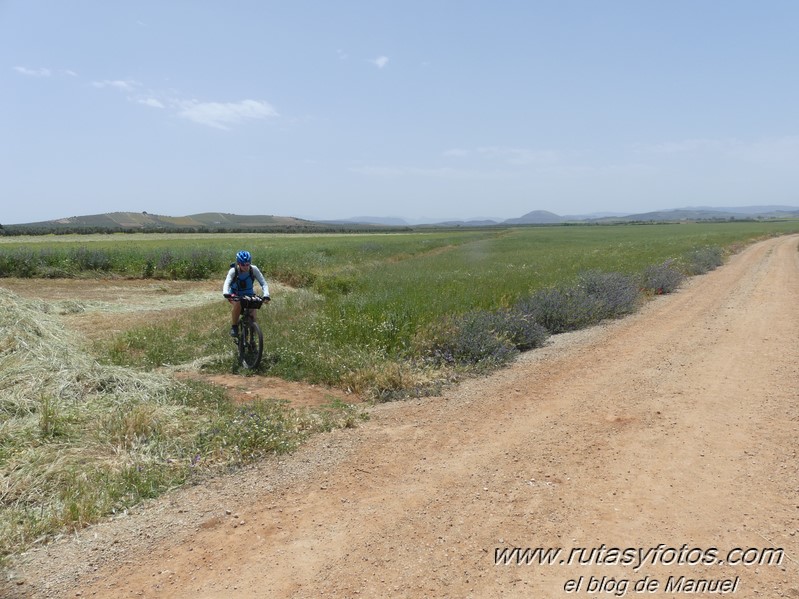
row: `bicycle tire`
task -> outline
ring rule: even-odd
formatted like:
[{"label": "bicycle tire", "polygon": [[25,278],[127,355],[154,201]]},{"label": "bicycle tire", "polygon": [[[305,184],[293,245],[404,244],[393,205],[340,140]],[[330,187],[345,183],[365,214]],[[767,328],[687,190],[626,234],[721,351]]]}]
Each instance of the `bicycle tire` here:
[{"label": "bicycle tire", "polygon": [[240,332],[238,341],[239,355],[239,362],[242,367],[249,369],[253,369],[257,368],[261,361],[263,349],[263,338],[261,330],[257,323],[251,322],[240,327]]}]

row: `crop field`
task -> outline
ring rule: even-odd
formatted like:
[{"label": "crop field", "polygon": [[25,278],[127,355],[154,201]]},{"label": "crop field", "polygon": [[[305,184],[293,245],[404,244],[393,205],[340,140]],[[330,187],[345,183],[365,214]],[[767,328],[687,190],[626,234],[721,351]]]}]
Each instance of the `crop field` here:
[{"label": "crop field", "polygon": [[[219,280],[219,285],[237,249],[248,248],[271,284],[282,284],[267,312],[270,338],[263,372],[290,379],[341,386],[379,396],[407,390],[422,392],[431,372],[424,365],[433,341],[428,336],[448,318],[477,311],[509,310],[538,290],[573,284],[580,273],[591,271],[614,272],[637,278],[648,268],[671,260],[674,267],[690,274],[690,253],[705,248],[726,249],[757,237],[797,230],[797,221],[663,225],[543,227],[393,234],[312,235],[137,235],[57,236],[4,239],[0,247],[0,275],[41,279],[52,277],[96,278],[111,277],[150,280]],[[228,349],[221,334],[226,322],[226,303],[210,301],[190,308],[171,322],[134,328],[96,348],[101,358],[119,365],[146,369],[203,359],[208,370],[229,370],[229,358],[213,360]],[[380,379],[401,376],[404,382]],[[432,380],[446,380],[435,373]]]},{"label": "crop field", "polygon": [[[653,225],[529,227],[391,234],[309,235],[131,235],[57,236],[0,238],[0,485],[0,557],[74,527],[80,527],[176,486],[296,446],[308,433],[356,424],[366,412],[337,400],[313,410],[299,410],[278,401],[263,400],[237,406],[219,386],[175,377],[178,370],[202,377],[230,373],[255,381],[264,375],[343,389],[362,399],[381,401],[439,393],[444,386],[504,365],[520,352],[545,344],[547,336],[630,313],[651,294],[672,292],[684,276],[703,273],[721,264],[726,254],[755,239],[799,231],[799,221]],[[223,276],[238,249],[248,249],[270,283],[273,300],[258,316],[266,335],[264,361],[256,373],[238,371],[228,336],[229,306],[220,298]],[[100,301],[85,297],[84,288],[98,284],[122,290]],[[48,298],[48,288],[57,285],[75,292]],[[109,320],[124,326],[105,328],[91,324]]]}]

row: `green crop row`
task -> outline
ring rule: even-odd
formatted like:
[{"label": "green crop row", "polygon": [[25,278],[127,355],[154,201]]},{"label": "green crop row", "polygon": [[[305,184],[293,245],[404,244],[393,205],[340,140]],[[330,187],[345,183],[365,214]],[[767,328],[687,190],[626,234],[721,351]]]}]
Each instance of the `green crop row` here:
[{"label": "green crop row", "polygon": [[109,235],[18,238],[0,245],[0,277],[49,278],[110,276],[183,280],[200,280],[223,275],[239,250],[246,249],[252,253],[254,262],[271,278],[302,287],[312,285],[318,276],[345,268],[390,260],[399,260],[453,244],[460,244],[476,238],[490,237],[496,233],[485,231],[468,233],[315,235],[221,234],[191,235]]}]

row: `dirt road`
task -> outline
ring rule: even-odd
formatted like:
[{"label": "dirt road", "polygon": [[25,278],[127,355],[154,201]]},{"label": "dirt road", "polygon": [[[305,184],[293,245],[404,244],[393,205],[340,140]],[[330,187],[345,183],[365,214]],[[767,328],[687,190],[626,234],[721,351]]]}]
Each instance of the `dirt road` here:
[{"label": "dirt road", "polygon": [[[360,429],[321,435],[296,455],[270,462],[208,485],[184,490],[120,518],[28,554],[12,565],[17,582],[7,592],[33,597],[478,597],[679,597],[704,588],[733,592],[735,597],[799,597],[799,253],[795,236],[768,240],[745,249],[721,269],[694,279],[675,295],[657,298],[631,317],[582,332],[557,337],[549,347],[525,355],[511,367],[485,379],[469,381],[442,397],[378,406]],[[494,565],[498,548],[562,548],[552,564]],[[780,564],[722,563],[735,548],[756,550],[732,553],[729,560],[755,560],[767,547],[784,549]]]}]

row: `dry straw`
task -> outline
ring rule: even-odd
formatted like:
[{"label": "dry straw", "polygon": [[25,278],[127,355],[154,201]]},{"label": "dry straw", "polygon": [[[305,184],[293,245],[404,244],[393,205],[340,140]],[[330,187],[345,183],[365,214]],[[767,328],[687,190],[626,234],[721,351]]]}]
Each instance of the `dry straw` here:
[{"label": "dry straw", "polygon": [[154,373],[145,374],[114,366],[101,365],[84,350],[80,338],[64,328],[58,318],[45,312],[42,300],[25,300],[0,287],[0,408],[3,414],[17,416],[35,412],[43,394],[60,401],[81,402],[89,401],[95,394],[111,394],[145,396],[151,399],[163,394],[170,383],[169,379]]},{"label": "dry straw", "polygon": [[191,410],[185,406],[169,404],[169,392],[177,383],[164,375],[138,372],[115,366],[100,364],[87,353],[80,338],[63,327],[58,317],[47,313],[43,300],[26,300],[0,287],[0,555],[32,541],[34,537],[67,524],[80,525],[113,507],[114,497],[102,497],[104,491],[92,487],[99,471],[113,476],[147,462],[160,459],[167,450],[162,443],[147,443],[148,437],[166,433],[165,438],[180,436],[180,427]]}]

